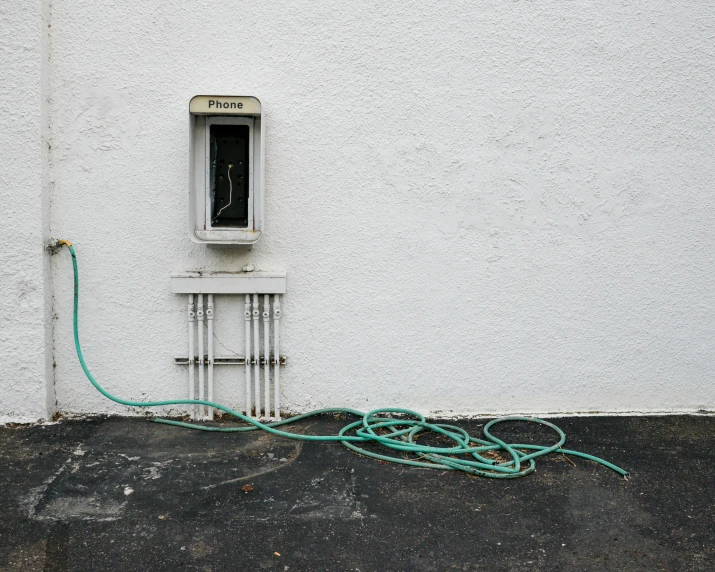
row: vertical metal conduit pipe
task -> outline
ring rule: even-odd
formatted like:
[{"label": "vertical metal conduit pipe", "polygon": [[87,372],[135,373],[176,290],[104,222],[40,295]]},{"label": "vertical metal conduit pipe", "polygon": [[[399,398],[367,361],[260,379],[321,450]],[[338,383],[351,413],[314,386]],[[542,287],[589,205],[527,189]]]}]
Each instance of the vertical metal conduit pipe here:
[{"label": "vertical metal conduit pipe", "polygon": [[250,295],[246,293],[245,298],[244,307],[245,329],[245,370],[246,407],[245,412],[247,416],[251,416],[252,412],[251,401],[251,362],[250,358],[251,352],[251,308]]},{"label": "vertical metal conduit pipe", "polygon": [[[197,313],[198,329],[197,333],[198,337],[198,346],[199,386],[198,388],[199,400],[204,400],[204,313],[203,294],[198,294],[198,302]],[[198,419],[202,418],[204,414],[204,406],[198,406]]]},{"label": "vertical metal conduit pipe", "polygon": [[270,295],[264,295],[263,316],[264,340],[264,354],[265,358],[264,375],[264,397],[265,405],[264,412],[266,417],[270,417],[270,411],[271,407],[270,400]]},{"label": "vertical metal conduit pipe", "polygon": [[253,313],[252,311],[254,330],[254,364],[255,410],[256,418],[261,417],[260,388],[260,345],[259,322],[260,311],[259,309],[258,294],[253,294]]},{"label": "vertical metal conduit pipe", "polygon": [[[274,356],[275,360],[274,373],[274,410],[276,419],[280,419],[280,353],[279,336],[281,312],[280,305],[280,294],[274,294],[273,316],[274,324],[273,323],[274,333]],[[270,368],[269,363],[265,367]]]},{"label": "vertical metal conduit pipe", "polygon": [[[213,342],[214,308],[214,294],[208,294],[207,308],[206,312],[207,322],[207,334],[208,368],[208,380],[207,378],[208,387],[207,396],[209,401],[214,401],[214,390],[213,369],[214,363]],[[207,407],[207,420],[213,420],[213,407]]]},{"label": "vertical metal conduit pipe", "polygon": [[[188,399],[191,400],[195,399],[195,380],[194,376],[195,362],[194,337],[195,308],[194,303],[194,294],[188,294],[188,346],[189,366]],[[195,405],[188,405],[188,414],[191,418],[195,418],[197,413]]]}]

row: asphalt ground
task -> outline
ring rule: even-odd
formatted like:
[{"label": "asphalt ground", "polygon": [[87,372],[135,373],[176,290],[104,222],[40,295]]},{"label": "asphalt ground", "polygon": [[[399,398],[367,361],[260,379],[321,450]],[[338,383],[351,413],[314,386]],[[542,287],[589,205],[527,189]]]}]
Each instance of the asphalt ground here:
[{"label": "asphalt ground", "polygon": [[[388,464],[355,454],[338,444],[299,442],[256,433],[209,434],[156,424],[140,418],[98,418],[41,425],[0,428],[0,570],[44,571],[83,570],[315,570],[319,571],[562,570],[715,570],[715,416],[666,416],[662,417],[574,417],[552,420],[566,432],[568,447],[605,458],[631,472],[628,480],[593,462],[554,455],[538,460],[535,473],[517,480],[495,480]],[[494,430],[507,441],[551,444],[554,436],[546,429],[514,423]],[[324,416],[299,422],[294,429],[316,434],[334,433],[347,421]],[[477,436],[484,420],[454,422]]]}]

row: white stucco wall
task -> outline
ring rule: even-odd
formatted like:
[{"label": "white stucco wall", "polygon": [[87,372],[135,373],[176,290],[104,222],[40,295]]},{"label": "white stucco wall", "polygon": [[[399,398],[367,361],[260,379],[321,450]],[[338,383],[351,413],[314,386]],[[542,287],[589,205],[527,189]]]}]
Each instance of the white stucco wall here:
[{"label": "white stucco wall", "polygon": [[47,90],[47,15],[43,2],[38,1],[17,3],[4,2],[0,14],[0,135],[0,226],[4,235],[0,245],[0,353],[3,363],[0,379],[0,421],[32,421],[49,417],[54,412],[55,400],[52,380],[51,297],[49,259],[43,248],[49,229],[48,157],[45,140],[47,120],[43,95]]},{"label": "white stucco wall", "polygon": [[[208,0],[114,3],[53,0],[51,37],[51,233],[76,244],[81,272],[81,332],[87,363],[108,390],[135,400],[184,396],[186,370],[172,365],[172,356],[185,354],[185,300],[168,292],[169,272],[190,269],[235,270],[247,264],[288,270],[283,341],[290,362],[282,377],[284,407],[292,412],[330,405],[362,408],[398,405],[437,414],[715,410],[715,297],[713,283],[715,252],[715,109],[715,14],[707,1],[651,2],[333,2],[284,0],[233,4]],[[187,232],[188,99],[199,93],[257,95],[266,112],[266,234],[252,251],[210,249],[190,242]],[[86,382],[74,356],[71,332],[71,264],[67,252],[53,257],[55,386],[59,411],[70,413],[127,412],[98,395]],[[240,307],[217,300],[218,342],[232,350],[242,348]],[[217,399],[240,408],[243,392],[239,369],[224,368],[217,376]],[[29,236],[22,246],[39,262],[41,255]]]}]

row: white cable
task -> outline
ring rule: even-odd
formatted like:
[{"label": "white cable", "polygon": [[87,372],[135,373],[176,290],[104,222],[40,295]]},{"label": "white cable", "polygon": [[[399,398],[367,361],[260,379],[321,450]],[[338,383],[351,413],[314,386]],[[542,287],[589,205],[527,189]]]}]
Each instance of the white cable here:
[{"label": "white cable", "polygon": [[214,218],[214,220],[218,219],[218,218],[221,214],[223,210],[230,206],[232,202],[232,182],[230,178],[230,171],[234,164],[230,163],[229,163],[227,172],[227,176],[229,181],[230,188],[229,195],[229,203],[220,209],[219,211]]}]

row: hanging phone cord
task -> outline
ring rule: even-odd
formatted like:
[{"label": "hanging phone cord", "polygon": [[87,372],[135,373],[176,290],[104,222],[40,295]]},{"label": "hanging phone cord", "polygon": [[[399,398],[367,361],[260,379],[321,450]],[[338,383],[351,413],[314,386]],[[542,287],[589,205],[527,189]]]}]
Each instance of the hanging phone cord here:
[{"label": "hanging phone cord", "polygon": [[228,204],[224,206],[220,209],[216,215],[213,220],[215,221],[220,216],[224,209],[230,206],[232,202],[232,182],[230,178],[230,172],[233,165],[232,163],[229,163],[227,173],[228,178],[230,187],[229,192],[229,200]]}]

